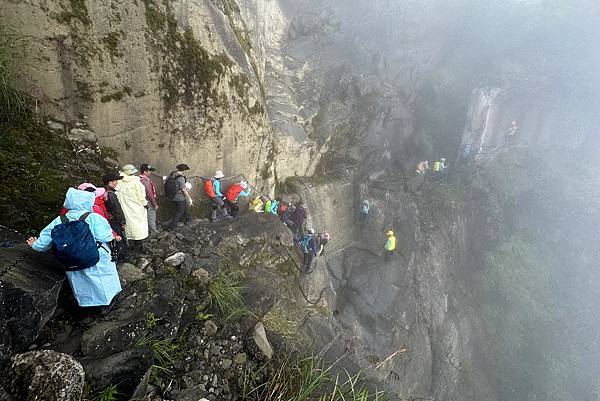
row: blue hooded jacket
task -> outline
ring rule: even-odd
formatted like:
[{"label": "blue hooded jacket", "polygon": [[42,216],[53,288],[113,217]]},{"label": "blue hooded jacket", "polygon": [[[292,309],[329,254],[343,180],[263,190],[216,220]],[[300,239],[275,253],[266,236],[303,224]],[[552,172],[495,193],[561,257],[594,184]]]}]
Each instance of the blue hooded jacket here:
[{"label": "blue hooded jacket", "polygon": [[[109,223],[105,218],[96,213],[90,213],[86,220],[96,241],[101,242],[102,246],[98,249],[100,256],[99,262],[91,268],[66,273],[74,295],[80,307],[103,306],[109,305],[115,295],[122,291],[115,263],[111,261],[111,256],[106,243],[112,240],[113,236]],[[94,193],[69,188],[66,195],[64,206],[68,211],[66,215],[69,220],[77,220],[83,213],[92,211],[95,198]],[[41,252],[46,251],[52,247],[51,231],[57,225],[62,223],[59,216],[41,231],[38,239],[32,244],[32,248]]]}]

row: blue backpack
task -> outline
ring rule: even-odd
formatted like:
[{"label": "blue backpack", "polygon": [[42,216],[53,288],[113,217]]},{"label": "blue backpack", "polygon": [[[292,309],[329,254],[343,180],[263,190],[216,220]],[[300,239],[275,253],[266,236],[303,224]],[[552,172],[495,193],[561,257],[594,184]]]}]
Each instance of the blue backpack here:
[{"label": "blue backpack", "polygon": [[98,249],[99,247],[91,231],[89,226],[85,220],[91,212],[88,212],[81,215],[79,219],[71,222],[65,215],[60,216],[62,224],[57,225],[52,229],[51,234],[53,245],[53,251],[55,259],[61,264],[66,271],[77,271],[89,268],[97,264],[100,257]]},{"label": "blue backpack", "polygon": [[311,238],[311,236],[309,235],[305,235],[300,245],[301,251],[301,252],[305,254],[309,253],[309,242]]}]

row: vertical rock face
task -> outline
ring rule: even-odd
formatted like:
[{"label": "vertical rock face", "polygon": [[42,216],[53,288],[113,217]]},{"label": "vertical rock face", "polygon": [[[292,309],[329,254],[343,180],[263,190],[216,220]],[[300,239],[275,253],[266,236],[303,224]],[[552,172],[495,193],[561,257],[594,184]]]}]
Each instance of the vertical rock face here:
[{"label": "vertical rock face", "polygon": [[432,18],[432,10],[442,16],[440,1],[390,3],[378,0],[368,4],[358,1],[265,1],[203,0],[157,2],[150,0],[104,3],[65,0],[12,2],[0,1],[0,23],[22,39],[13,50],[24,88],[32,93],[42,111],[61,121],[86,123],[97,135],[101,144],[119,149],[122,161],[150,161],[166,172],[183,160],[202,175],[219,168],[229,172],[244,172],[252,179],[312,174],[324,158],[335,164],[359,163],[357,144],[363,140],[371,146],[387,146],[397,150],[413,132],[411,108],[423,75],[436,61],[440,40],[430,33],[444,29],[451,16]]},{"label": "vertical rock face", "polygon": [[258,69],[263,76],[268,110],[277,145],[274,154],[277,165],[277,175],[280,179],[292,175],[311,175],[323,159],[351,165],[360,162],[356,147],[364,140],[367,145],[381,147],[386,143],[399,151],[403,143],[414,132],[411,110],[424,74],[436,63],[440,41],[431,33],[443,30],[451,16],[433,17],[432,10],[439,14],[446,6],[439,1],[407,2],[314,1],[310,0],[290,1],[259,1],[240,2],[241,13],[250,29],[252,42],[256,44],[254,54]]},{"label": "vertical rock face", "polygon": [[5,29],[21,38],[13,50],[25,89],[33,95],[42,111],[70,124],[84,122],[98,135],[99,143],[119,150],[122,161],[152,162],[165,171],[170,171],[176,163],[185,162],[202,175],[219,168],[228,172],[244,172],[253,180],[262,169],[272,144],[269,125],[265,115],[260,86],[232,29],[223,6],[227,2],[193,1],[156,2],[144,0],[132,3],[128,1],[101,2],[53,0],[49,2],[29,1],[18,3],[3,0],[0,4],[0,22]]}]

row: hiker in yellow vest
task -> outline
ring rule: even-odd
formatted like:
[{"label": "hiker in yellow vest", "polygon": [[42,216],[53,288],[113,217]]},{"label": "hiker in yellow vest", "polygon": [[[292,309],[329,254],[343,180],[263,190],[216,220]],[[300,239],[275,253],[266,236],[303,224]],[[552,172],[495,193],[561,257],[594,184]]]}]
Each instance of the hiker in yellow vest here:
[{"label": "hiker in yellow vest", "polygon": [[438,161],[434,162],[433,169],[434,174],[436,175],[440,175],[445,172],[448,166],[447,164],[447,160],[444,158],[440,158]]},{"label": "hiker in yellow vest", "polygon": [[386,232],[387,238],[385,245],[385,260],[388,261],[390,257],[394,256],[396,245],[396,238],[394,235],[393,231],[390,230]]}]

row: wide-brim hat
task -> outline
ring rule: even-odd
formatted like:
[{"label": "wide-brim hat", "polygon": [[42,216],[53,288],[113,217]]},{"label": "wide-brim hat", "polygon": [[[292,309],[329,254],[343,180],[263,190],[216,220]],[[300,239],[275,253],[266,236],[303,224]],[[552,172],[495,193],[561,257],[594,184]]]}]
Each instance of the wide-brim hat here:
[{"label": "wide-brim hat", "polygon": [[[106,191],[104,187],[99,187],[99,188],[94,185],[90,183],[83,183],[79,185],[77,189],[80,190],[84,191],[93,192],[97,198],[98,197],[104,195]],[[93,188],[93,191],[89,190]]]},{"label": "wide-brim hat", "polygon": [[122,167],[122,173],[130,176],[138,172],[138,169],[134,166],[131,164],[127,164]]},{"label": "wide-brim hat", "polygon": [[214,178],[219,179],[220,179],[224,177],[224,173],[221,171],[219,170],[215,172],[214,177]]},{"label": "wide-brim hat", "polygon": [[179,171],[185,171],[190,170],[190,167],[186,164],[182,163],[177,165],[176,168]]}]

